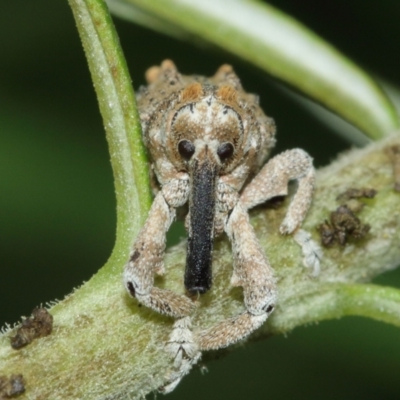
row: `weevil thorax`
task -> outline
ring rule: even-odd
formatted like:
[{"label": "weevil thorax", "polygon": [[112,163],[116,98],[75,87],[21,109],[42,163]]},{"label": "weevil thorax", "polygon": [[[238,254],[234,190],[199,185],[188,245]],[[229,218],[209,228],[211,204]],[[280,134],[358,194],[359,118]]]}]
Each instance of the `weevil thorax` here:
[{"label": "weevil thorax", "polygon": [[166,60],[158,67],[151,67],[145,75],[149,85],[139,90],[138,99],[144,142],[150,153],[153,170],[159,184],[163,186],[182,173],[189,173],[194,163],[201,163],[205,157],[212,161],[221,179],[236,191],[240,191],[249,174],[254,174],[263,165],[270,149],[274,146],[275,127],[272,119],[264,114],[258,103],[258,96],[245,92],[237,76],[230,65],[222,65],[212,77],[181,75],[172,61]]}]

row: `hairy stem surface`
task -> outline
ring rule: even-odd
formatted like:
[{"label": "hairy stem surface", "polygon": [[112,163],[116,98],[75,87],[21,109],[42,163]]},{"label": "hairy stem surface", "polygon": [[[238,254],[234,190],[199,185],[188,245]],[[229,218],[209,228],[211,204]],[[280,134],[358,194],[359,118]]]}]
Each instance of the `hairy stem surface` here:
[{"label": "hairy stem surface", "polygon": [[[378,192],[374,199],[365,200],[366,205],[358,215],[362,222],[372,225],[369,234],[359,242],[351,242],[344,246],[325,249],[320,276],[313,279],[302,265],[301,250],[292,238],[279,236],[278,228],[287,207],[287,201],[279,210],[259,209],[252,212],[252,223],[277,275],[280,301],[270,320],[254,335],[258,338],[275,333],[284,333],[302,324],[349,315],[365,316],[400,326],[400,293],[395,289],[363,284],[379,274],[396,267],[400,260],[400,219],[399,194],[393,190],[393,168],[385,149],[391,145],[400,144],[400,137],[373,144],[365,149],[351,151],[332,164],[318,172],[317,190],[312,208],[304,225],[318,241],[316,229],[339,204],[335,197],[349,188],[375,188]],[[11,330],[0,337],[0,370],[2,375],[23,374],[27,383],[27,392],[20,398],[39,399],[61,399],[74,398],[95,399],[123,399],[129,394],[133,399],[156,389],[164,383],[164,377],[171,363],[164,350],[164,345],[169,335],[173,321],[141,307],[125,293],[121,283],[122,264],[117,261],[108,270],[107,279],[98,280],[94,286],[91,281],[50,310],[54,318],[54,333],[17,351],[10,347]],[[194,316],[193,323],[195,329],[205,328],[243,310],[241,290],[229,288],[232,260],[230,246],[224,239],[215,243],[213,270],[215,279],[213,289],[201,298],[201,305]],[[180,293],[184,292],[183,278],[186,242],[168,250],[166,257],[167,275],[156,284]]]}]

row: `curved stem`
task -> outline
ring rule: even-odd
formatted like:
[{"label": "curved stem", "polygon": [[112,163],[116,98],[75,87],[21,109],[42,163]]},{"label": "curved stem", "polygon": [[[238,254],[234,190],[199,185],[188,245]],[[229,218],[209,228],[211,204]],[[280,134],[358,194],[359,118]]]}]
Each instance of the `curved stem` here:
[{"label": "curved stem", "polygon": [[117,237],[113,255],[122,260],[126,260],[129,247],[145,219],[151,203],[148,166],[145,149],[141,139],[141,127],[136,107],[132,84],[122,50],[113,24],[106,5],[103,0],[69,0],[85,52],[98,100],[106,133],[114,176],[117,204]]},{"label": "curved stem", "polygon": [[[274,333],[283,333],[292,329],[297,326],[304,325],[312,322],[340,318],[346,316],[360,316],[370,318],[400,327],[400,290],[393,288],[370,284],[327,283],[329,284],[323,284],[314,291],[304,295],[301,303],[294,300],[285,305],[280,306],[285,309],[285,313],[273,316],[264,331]],[[291,314],[293,317],[288,325],[287,313]]]},{"label": "curved stem", "polygon": [[[311,278],[303,267],[301,250],[291,237],[282,237],[278,233],[286,208],[257,210],[252,213],[251,221],[261,244],[276,272],[279,291],[279,303],[268,324],[256,332],[257,337],[265,337],[273,333],[286,332],[301,324],[348,315],[361,315],[399,325],[400,294],[397,290],[359,283],[397,266],[400,260],[400,231],[399,194],[393,190],[393,169],[385,150],[389,146],[400,145],[400,137],[395,137],[362,150],[354,150],[317,174],[317,190],[312,208],[303,227],[316,235],[316,229],[337,206],[336,196],[351,187],[372,187],[378,191],[376,197],[370,200],[358,216],[363,222],[371,225],[370,234],[361,242],[325,249],[320,274],[317,278]],[[25,348],[15,352],[10,345],[11,331],[0,336],[0,371],[5,375],[23,373],[29,388],[29,399],[50,398],[54,399],[73,398],[97,399],[102,398],[137,398],[164,385],[166,372],[171,367],[171,361],[166,355],[164,347],[172,327],[172,320],[140,307],[125,292],[121,283],[121,264],[114,258],[102,279],[98,279],[99,274],[62,302],[50,310],[54,318],[54,329],[51,335],[35,341]],[[207,328],[229,315],[236,315],[244,310],[241,291],[229,287],[232,257],[229,242],[216,241],[213,256],[214,285],[212,290],[202,296],[200,306],[193,317],[193,326],[197,329]],[[168,272],[160,285],[178,293],[183,293],[183,273],[185,261],[185,242],[167,251],[165,262]]]}]

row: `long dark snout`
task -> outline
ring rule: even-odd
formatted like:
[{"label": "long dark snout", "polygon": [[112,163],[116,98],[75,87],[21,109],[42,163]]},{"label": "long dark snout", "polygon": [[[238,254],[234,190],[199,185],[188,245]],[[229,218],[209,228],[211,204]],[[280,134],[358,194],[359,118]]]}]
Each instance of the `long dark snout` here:
[{"label": "long dark snout", "polygon": [[188,291],[193,294],[206,292],[211,288],[212,282],[212,269],[211,271],[214,231],[215,200],[218,169],[216,163],[211,158],[205,157],[201,159],[193,160],[193,165],[191,169],[191,191],[189,203],[190,220],[189,223],[189,231],[185,277],[185,286]]}]

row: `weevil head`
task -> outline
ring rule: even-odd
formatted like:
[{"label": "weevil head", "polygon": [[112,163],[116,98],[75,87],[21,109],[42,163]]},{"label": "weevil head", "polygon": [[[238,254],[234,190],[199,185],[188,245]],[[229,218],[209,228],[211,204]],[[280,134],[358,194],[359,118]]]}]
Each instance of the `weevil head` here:
[{"label": "weevil head", "polygon": [[[176,107],[171,113],[167,124],[166,147],[170,161],[174,164],[177,169],[190,172],[194,166],[206,162],[213,166],[219,175],[228,174],[249,157],[255,155],[257,145],[249,143],[248,115],[239,104],[237,91],[233,87],[227,86],[218,87],[193,83],[181,91]],[[253,148],[253,153],[249,152],[249,148]]]}]

